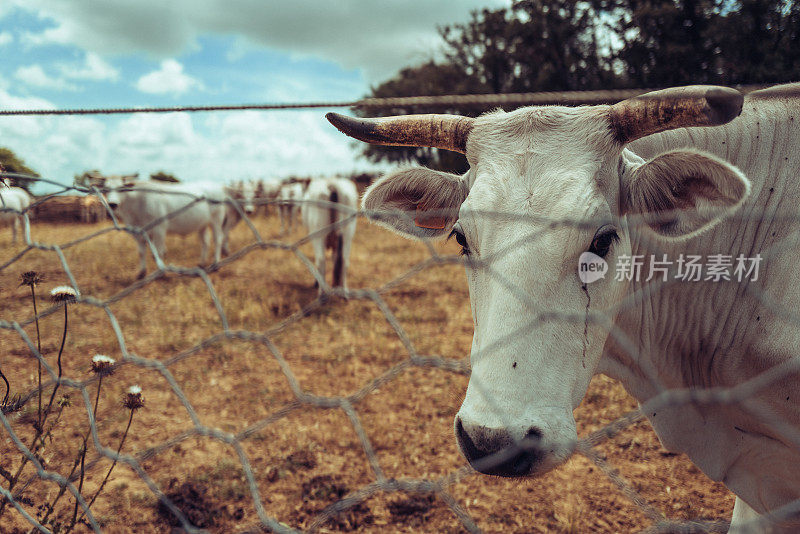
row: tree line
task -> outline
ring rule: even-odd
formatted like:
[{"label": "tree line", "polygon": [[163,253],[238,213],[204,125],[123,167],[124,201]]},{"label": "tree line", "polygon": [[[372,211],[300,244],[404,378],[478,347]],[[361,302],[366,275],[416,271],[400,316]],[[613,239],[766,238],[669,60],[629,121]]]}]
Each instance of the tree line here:
[{"label": "tree line", "polygon": [[[509,7],[475,11],[468,22],[438,28],[443,41],[441,58],[401,70],[392,78],[372,88],[371,97],[590,90],[624,88],[655,88],[691,84],[766,84],[800,80],[800,4],[790,0],[518,0]],[[364,146],[364,154],[372,161],[404,162],[413,160],[434,168],[462,172],[468,167],[462,155],[425,148]],[[380,110],[381,115],[413,113],[457,113],[474,116],[485,110],[415,106]],[[371,109],[363,114],[375,115]]]},{"label": "tree line", "polygon": [[[4,147],[0,147],[0,172],[22,174],[34,177],[39,177],[40,175],[29,167],[11,150]],[[81,187],[89,187],[102,175],[99,170],[91,170],[79,174],[75,174],[73,178],[73,185]],[[6,185],[14,187],[21,187],[30,193],[33,185],[37,180],[16,176],[5,179]],[[150,180],[175,183],[181,181],[172,174],[164,171],[159,171],[149,175]]]}]

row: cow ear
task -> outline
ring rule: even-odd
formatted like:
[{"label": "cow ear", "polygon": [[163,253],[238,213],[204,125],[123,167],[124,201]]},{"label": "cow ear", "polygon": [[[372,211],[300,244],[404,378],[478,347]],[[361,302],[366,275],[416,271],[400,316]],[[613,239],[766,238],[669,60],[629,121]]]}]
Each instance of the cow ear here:
[{"label": "cow ear", "polygon": [[623,180],[622,209],[625,214],[641,217],[645,224],[661,237],[677,240],[690,238],[714,226],[725,217],[738,209],[750,193],[750,182],[736,167],[712,155],[688,150],[677,150],[660,155],[630,172]]},{"label": "cow ear", "polygon": [[362,205],[369,218],[382,225],[407,237],[424,238],[435,238],[447,235],[458,218],[459,208],[468,195],[468,188],[464,179],[460,176],[424,168],[413,168],[397,171],[379,179],[367,189],[363,198]]}]

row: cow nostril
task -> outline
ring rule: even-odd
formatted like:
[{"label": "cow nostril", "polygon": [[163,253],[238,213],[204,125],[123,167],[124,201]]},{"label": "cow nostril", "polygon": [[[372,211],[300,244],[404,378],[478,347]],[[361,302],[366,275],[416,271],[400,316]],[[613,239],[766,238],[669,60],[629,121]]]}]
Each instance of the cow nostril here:
[{"label": "cow nostril", "polygon": [[534,438],[538,440],[541,439],[541,438],[543,434],[541,430],[535,427],[531,427],[526,434],[525,438]]},{"label": "cow nostril", "polygon": [[456,430],[457,436],[461,439],[467,438],[465,430],[464,430],[462,421],[458,416],[456,419]]},{"label": "cow nostril", "polygon": [[458,440],[462,446],[466,453],[467,449],[466,444],[471,445],[474,449],[474,444],[466,432],[463,426],[461,419],[457,417],[456,420],[456,432]]},{"label": "cow nostril", "polygon": [[534,441],[538,442],[542,439],[543,433],[539,428],[535,427],[531,427],[526,433],[524,437],[525,440]]},{"label": "cow nostril", "polygon": [[479,450],[472,439],[465,430],[462,422],[460,418],[456,418],[456,429],[457,439],[466,459],[471,463],[484,457],[489,453]]},{"label": "cow nostril", "polygon": [[519,444],[521,449],[528,452],[535,451],[539,451],[539,445],[541,441],[543,434],[541,430],[535,427],[531,427],[527,432]]},{"label": "cow nostril", "polygon": [[532,467],[542,459],[543,452],[540,448],[540,444],[543,434],[539,428],[531,427],[522,439],[517,444],[505,439],[495,439],[494,443],[487,442],[486,436],[479,433],[477,444],[465,429],[460,418],[456,418],[455,427],[457,438],[462,452],[471,465],[480,472],[487,474],[510,477],[524,476],[530,473]]}]

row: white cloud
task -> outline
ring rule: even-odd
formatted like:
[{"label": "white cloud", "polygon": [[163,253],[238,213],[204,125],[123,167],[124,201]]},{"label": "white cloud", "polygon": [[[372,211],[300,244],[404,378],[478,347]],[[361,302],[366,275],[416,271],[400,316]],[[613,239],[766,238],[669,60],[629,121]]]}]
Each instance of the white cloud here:
[{"label": "white cloud", "polygon": [[83,64],[79,66],[62,64],[59,68],[64,76],[73,79],[80,79],[92,81],[116,81],[119,77],[119,71],[96,53],[87,53]]},{"label": "white cloud", "polygon": [[198,80],[184,73],[183,65],[172,59],[168,59],[161,62],[160,70],[150,72],[139,79],[136,84],[137,89],[143,92],[157,94],[173,94],[177,95],[182,94],[193,88],[202,88],[202,83]]},{"label": "white cloud", "polygon": [[[271,113],[254,111],[205,114],[176,113],[162,114],[136,114],[128,116],[40,116],[0,117],[1,146],[7,146],[42,176],[69,185],[74,175],[92,169],[121,174],[138,172],[143,176],[162,170],[173,173],[184,182],[225,181],[254,178],[270,179],[292,175],[326,175],[376,169],[375,165],[355,157],[360,147],[331,127],[324,118],[324,110]],[[0,108],[53,108],[47,100],[16,97],[0,88]],[[53,190],[53,186],[36,188],[38,192]]]},{"label": "white cloud", "polygon": [[41,65],[34,64],[29,66],[19,67],[14,73],[14,77],[18,80],[31,87],[45,89],[68,90],[76,90],[75,86],[60,78],[56,78],[51,76],[45,72]]},{"label": "white cloud", "polygon": [[14,95],[8,92],[8,87],[9,83],[0,79],[0,108],[5,109],[55,109],[56,106],[51,102],[45,99],[36,97],[22,97]]},{"label": "white cloud", "polygon": [[33,64],[19,67],[13,72],[13,77],[30,88],[67,91],[76,91],[80,88],[68,80],[111,81],[116,81],[119,77],[119,71],[95,54],[90,53],[85,56],[84,62],[80,64],[62,63],[55,66],[60,76],[50,75],[40,64]]},{"label": "white cloud", "polygon": [[[41,18],[47,29],[11,37],[13,45],[38,57],[57,49],[61,63],[26,61],[6,66],[10,71],[22,64],[13,75],[0,75],[0,109],[53,108],[55,104],[45,99],[23,97],[37,89],[69,89],[83,81],[114,82],[124,78],[127,84],[99,85],[91,96],[130,98],[129,82],[142,92],[179,95],[203,87],[198,78],[203,70],[189,72],[175,59],[199,46],[200,39],[210,36],[234,37],[229,59],[233,63],[244,55],[264,50],[331,61],[349,69],[362,69],[371,84],[395,73],[399,68],[434,54],[439,43],[436,25],[468,20],[469,9],[509,0],[465,0],[457,2],[362,0],[267,2],[260,0],[137,0],[0,0],[0,18],[18,8]],[[0,117],[0,146],[8,146],[41,174],[68,184],[74,174],[96,168],[108,173],[153,172],[164,169],[187,181],[327,174],[375,168],[374,164],[356,158],[361,147],[331,127],[324,119],[324,110],[302,111],[112,116]],[[264,83],[262,98],[278,100],[312,99],[321,91],[330,92],[334,83],[353,84],[336,94],[359,93],[367,83],[338,79],[337,74],[306,72],[282,72]],[[138,79],[124,77],[124,66],[150,60],[161,61],[160,66]],[[110,61],[115,53],[134,61]],[[64,105],[73,105],[79,93],[72,93]],[[235,86],[237,76],[219,82]],[[48,48],[24,49],[37,44]]]},{"label": "white cloud", "polygon": [[14,39],[13,35],[9,32],[0,32],[0,46],[3,46],[11,43]]},{"label": "white cloud", "polygon": [[[0,146],[9,147],[20,140],[33,140],[46,134],[41,120],[33,116],[16,116],[4,118],[0,128]],[[0,108],[5,109],[54,109],[55,107],[52,103],[44,99],[35,97],[21,97],[10,94],[5,88],[0,88]],[[22,153],[17,154],[25,160],[26,156]],[[35,142],[30,144],[32,149],[36,148]]]},{"label": "white cloud", "polygon": [[325,118],[323,110],[271,113],[251,111],[215,114],[204,116],[203,129],[212,133],[214,141],[205,148],[209,169],[231,179],[253,177],[265,178],[286,176],[291,174],[324,175],[376,167],[370,163],[356,161],[353,141],[331,127]]},{"label": "white cloud", "polygon": [[[103,124],[95,118],[87,117],[10,116],[0,118],[0,130],[2,137],[0,145],[11,149],[32,168],[47,178],[71,184],[72,174],[64,175],[75,168],[76,160],[92,158],[90,150],[103,142]],[[55,109],[55,105],[42,98],[16,96],[0,88],[0,109]]]},{"label": "white cloud", "polygon": [[198,36],[211,34],[235,36],[249,45],[334,61],[348,69],[363,68],[370,82],[378,81],[395,73],[399,68],[435,55],[441,43],[436,26],[468,20],[470,10],[510,4],[510,0],[462,0],[458,2],[431,2],[427,0],[341,0],[334,2],[321,2],[317,0],[295,0],[291,2],[265,2],[257,0],[139,0],[135,2],[119,0],[86,0],[79,2],[64,0],[11,0],[18,8],[34,12],[39,16],[52,21],[56,25],[29,37],[31,43],[71,44],[88,51],[104,54],[146,52],[158,58],[175,57],[198,46]]}]

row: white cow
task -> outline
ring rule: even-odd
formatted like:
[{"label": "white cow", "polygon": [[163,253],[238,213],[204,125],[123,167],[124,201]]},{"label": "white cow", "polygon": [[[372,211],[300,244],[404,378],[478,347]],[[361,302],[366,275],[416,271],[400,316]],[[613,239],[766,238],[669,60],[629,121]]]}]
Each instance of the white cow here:
[{"label": "white cow", "polygon": [[257,179],[254,194],[257,212],[262,206],[263,208],[264,215],[269,215],[271,211],[271,206],[278,197],[281,187],[281,183],[277,181],[273,180]]},{"label": "white cow", "polygon": [[[111,176],[105,180],[106,199],[116,216],[129,226],[146,229],[147,234],[162,260],[166,252],[166,233],[185,235],[196,232],[200,234],[202,246],[200,260],[203,264],[207,259],[209,242],[207,230],[211,231],[214,248],[214,261],[219,263],[224,238],[223,226],[227,210],[225,194],[221,186],[198,186],[193,184],[167,183],[156,181],[133,181],[133,177]],[[142,279],[146,274],[146,264],[147,242],[143,236],[136,235],[140,259],[140,270],[136,278]]]},{"label": "white cow", "polygon": [[278,202],[281,225],[281,236],[287,233],[291,234],[294,223],[300,212],[300,202],[303,198],[304,190],[303,185],[297,182],[293,182],[282,185],[278,193]]},{"label": "white cow", "polygon": [[8,187],[0,183],[0,225],[10,224],[12,228],[12,243],[16,243],[18,229],[21,228],[22,213],[30,204],[30,196],[24,189],[17,187]]},{"label": "white cow", "polygon": [[[757,531],[800,532],[800,377],[798,373],[800,266],[795,253],[800,195],[800,83],[749,94],[738,119],[743,100],[735,90],[697,86],[655,92],[610,106],[522,108],[508,113],[498,110],[475,119],[438,115],[356,120],[330,113],[329,120],[342,131],[367,142],[444,148],[465,153],[471,168],[462,177],[421,168],[394,172],[371,185],[362,203],[383,224],[410,236],[436,238],[452,233],[464,249],[475,330],[471,355],[472,374],[464,401],[455,421],[456,438],[464,455],[479,471],[504,476],[539,475],[569,458],[577,438],[572,411],[581,402],[593,373],[615,377],[646,409],[645,413],[666,449],[687,454],[712,480],[721,481],[737,495],[731,528],[754,523]],[[702,255],[702,263],[720,263],[762,258],[760,273],[739,280],[729,268],[730,280],[707,278],[692,283],[678,277],[689,255]],[[641,277],[608,275],[590,284],[580,281],[577,266],[585,251],[605,260],[611,272],[639,257],[647,258]],[[664,392],[735,388],[744,401],[662,403]],[[660,273],[648,281],[652,259],[674,261],[666,283]],[[746,519],[783,511],[795,512],[780,524],[773,514],[749,524]]]},{"label": "white cow", "polygon": [[[324,279],[325,275],[325,257],[326,249],[332,249],[333,270],[332,287],[341,287],[346,290],[350,251],[356,228],[356,218],[351,216],[357,211],[358,195],[355,184],[350,180],[339,178],[320,178],[311,180],[305,193],[301,209],[303,221],[312,237],[311,242],[314,250],[316,267]],[[347,219],[351,217],[349,221],[336,225],[337,222]],[[322,286],[318,290],[322,295]]]},{"label": "white cow", "polygon": [[258,186],[254,181],[242,181],[229,186],[224,187],[223,190],[227,198],[225,214],[222,230],[223,234],[222,255],[230,255],[229,235],[232,230],[242,219],[242,213],[249,217],[255,213],[256,209],[256,193]]}]

